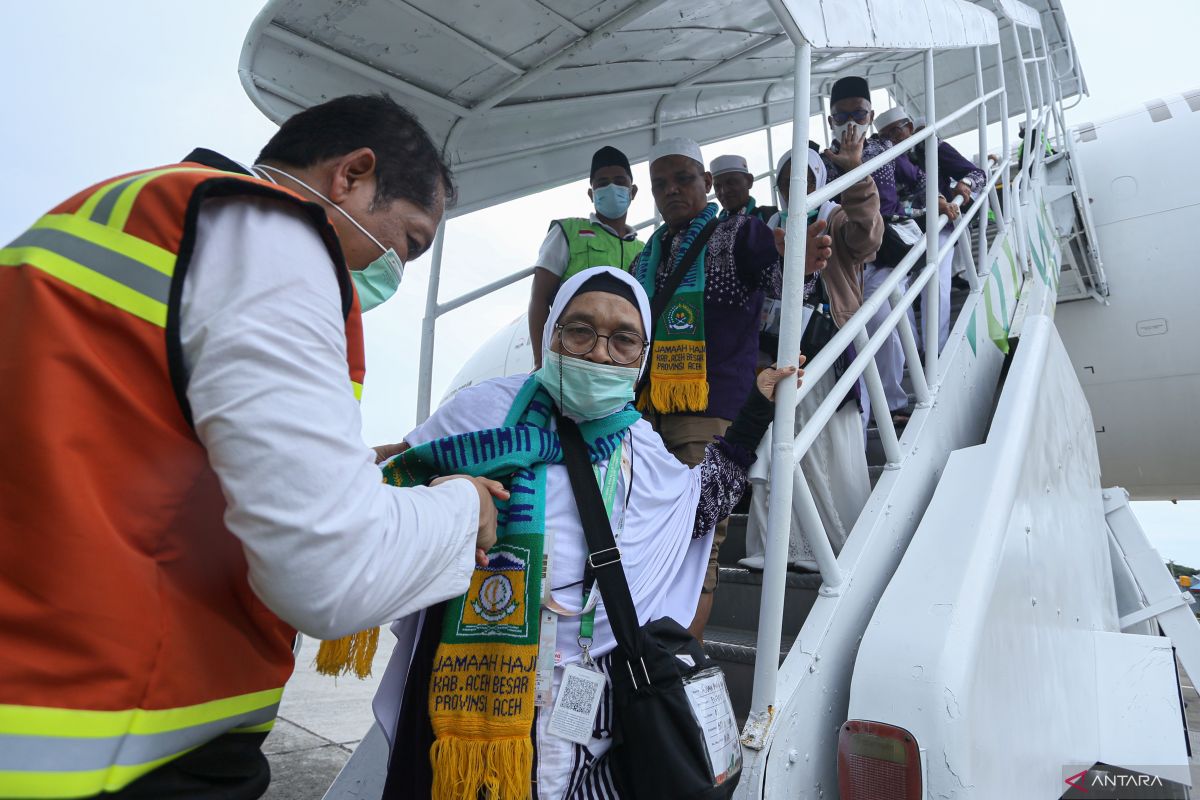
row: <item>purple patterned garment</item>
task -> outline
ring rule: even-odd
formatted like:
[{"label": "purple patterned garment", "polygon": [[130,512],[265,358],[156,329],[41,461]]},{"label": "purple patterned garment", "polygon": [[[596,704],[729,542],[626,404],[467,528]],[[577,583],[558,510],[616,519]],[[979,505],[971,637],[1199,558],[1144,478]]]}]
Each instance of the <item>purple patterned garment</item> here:
[{"label": "purple patterned garment", "polygon": [[[874,171],[872,176],[878,190],[880,202],[880,212],[885,220],[905,216],[897,187],[898,183],[903,184],[906,192],[923,192],[925,184],[924,172],[903,156]],[[876,135],[869,138],[864,144],[862,156],[863,162],[869,161],[894,145]],[[841,169],[824,158],[828,173],[828,181],[833,181],[842,174]]]},{"label": "purple patterned garment", "polygon": [[704,459],[699,466],[701,473],[701,494],[698,505],[692,538],[700,538],[713,529],[716,524],[727,517],[740,500],[748,485],[748,471],[756,455],[719,437],[706,446]]},{"label": "purple patterned garment", "polygon": [[[782,282],[782,263],[776,247],[773,231],[756,217],[735,214],[722,220],[712,232],[705,254],[705,290],[704,321],[706,333],[706,368],[709,387],[709,405],[703,416],[733,419],[741,407],[754,383],[764,290],[779,295]],[[661,290],[669,274],[670,265],[676,263],[678,236],[670,242],[670,258],[662,258],[656,278],[656,287]]]}]

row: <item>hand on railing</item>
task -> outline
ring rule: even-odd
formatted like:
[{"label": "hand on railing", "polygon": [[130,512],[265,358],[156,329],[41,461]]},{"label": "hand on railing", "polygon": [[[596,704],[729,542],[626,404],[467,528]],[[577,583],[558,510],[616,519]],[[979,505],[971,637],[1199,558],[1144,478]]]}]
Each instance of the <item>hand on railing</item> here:
[{"label": "hand on railing", "polygon": [[773,365],[760,371],[756,379],[756,388],[770,403],[775,401],[775,389],[779,382],[790,375],[796,375],[798,388],[802,383],[804,370],[799,368],[806,364],[806,356],[800,354],[798,362],[799,367],[786,367],[782,369],[778,369]]},{"label": "hand on railing", "polygon": [[960,213],[960,203],[953,203],[949,202],[943,197],[938,197],[938,216],[947,216],[950,222],[954,222],[958,217]]},{"label": "hand on railing", "polygon": [[[823,270],[832,254],[832,238],[824,233],[828,224],[823,219],[809,225],[807,231],[807,242],[805,252],[805,267],[804,274],[808,275]],[[779,228],[774,231],[776,247],[781,258],[785,255],[785,229]]]}]

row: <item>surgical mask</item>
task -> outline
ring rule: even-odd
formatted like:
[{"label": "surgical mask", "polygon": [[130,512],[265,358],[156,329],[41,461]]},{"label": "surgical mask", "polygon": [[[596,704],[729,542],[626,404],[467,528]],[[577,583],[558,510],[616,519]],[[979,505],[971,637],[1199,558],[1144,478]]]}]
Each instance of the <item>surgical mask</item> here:
[{"label": "surgical mask", "polygon": [[869,125],[855,123],[849,119],[847,122],[841,125],[837,125],[833,127],[834,138],[840,142],[844,137],[847,131],[853,127],[854,131],[865,138],[866,135],[869,130]]},{"label": "surgical mask", "polygon": [[[820,211],[820,207],[809,211],[807,217],[808,224],[811,224],[816,221]],[[786,208],[780,211],[780,227],[786,227],[788,212]]]},{"label": "surgical mask", "polygon": [[346,211],[313,188],[289,173],[267,165],[257,164],[255,168],[277,173],[287,177],[324,201],[339,212],[384,252],[361,270],[351,270],[351,277],[359,297],[363,313],[385,302],[395,294],[401,282],[405,265],[393,248],[384,248],[377,238],[368,231]]},{"label": "surgical mask", "polygon": [[626,213],[631,203],[631,191],[629,187],[614,184],[611,184],[593,189],[593,202],[597,213],[609,219],[618,219]]},{"label": "surgical mask", "polygon": [[547,351],[541,368],[533,373],[536,380],[546,389],[565,416],[577,422],[601,419],[619,411],[634,399],[636,383],[640,375],[640,368],[624,366],[599,364],[580,358],[572,357],[551,351]]}]

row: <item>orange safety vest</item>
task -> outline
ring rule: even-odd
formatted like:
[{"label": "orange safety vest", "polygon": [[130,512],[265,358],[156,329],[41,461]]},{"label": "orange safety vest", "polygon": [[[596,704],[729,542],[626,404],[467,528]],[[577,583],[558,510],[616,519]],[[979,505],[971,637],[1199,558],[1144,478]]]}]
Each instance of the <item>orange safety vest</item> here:
[{"label": "orange safety vest", "polygon": [[347,391],[360,391],[364,368],[360,307],[333,228],[321,206],[267,182],[189,162],[121,176],[87,189],[42,217],[0,253],[0,609],[0,797],[68,798],[118,790],[162,764],[226,733],[263,732],[272,726],[284,684],[293,670],[293,629],[265,607],[250,588],[242,545],[222,523],[226,504],[206,452],[191,426],[179,337],[181,287],[195,243],[197,217],[203,199],[236,195],[274,198],[298,205],[320,231],[336,266],[345,318],[349,372]]}]

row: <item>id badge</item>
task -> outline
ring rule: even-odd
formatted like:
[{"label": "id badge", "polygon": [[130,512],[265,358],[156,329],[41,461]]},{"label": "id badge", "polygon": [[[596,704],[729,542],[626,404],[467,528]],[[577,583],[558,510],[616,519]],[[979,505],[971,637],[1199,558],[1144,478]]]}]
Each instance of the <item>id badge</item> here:
[{"label": "id badge", "polygon": [[537,660],[537,669],[535,679],[535,706],[542,707],[550,706],[554,668],[559,659],[557,652],[557,614],[543,606],[540,616],[539,642]]},{"label": "id badge", "polygon": [[549,731],[554,735],[584,746],[590,742],[597,713],[607,679],[602,673],[571,663],[565,668],[549,726]]}]

